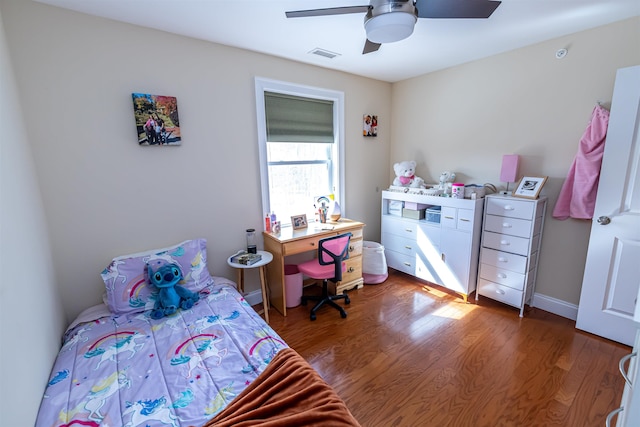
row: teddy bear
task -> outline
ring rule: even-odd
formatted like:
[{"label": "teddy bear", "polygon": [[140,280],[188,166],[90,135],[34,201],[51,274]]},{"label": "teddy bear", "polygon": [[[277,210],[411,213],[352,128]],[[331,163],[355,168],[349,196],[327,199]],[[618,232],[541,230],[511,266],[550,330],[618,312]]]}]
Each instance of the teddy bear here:
[{"label": "teddy bear", "polygon": [[439,189],[444,190],[444,191],[448,190],[448,186],[455,181],[456,174],[452,172],[446,171],[445,171],[440,175],[439,182]]},{"label": "teddy bear", "polygon": [[147,273],[149,282],[159,290],[155,304],[150,314],[150,318],[157,319],[170,315],[176,312],[178,308],[189,309],[199,300],[199,294],[191,291],[178,284],[183,278],[183,274],[179,264],[162,259],[156,259],[147,264]]},{"label": "teddy bear", "polygon": [[396,177],[393,182],[392,186],[397,186],[413,188],[426,188],[425,182],[422,178],[415,176],[416,161],[401,161],[403,162],[395,163],[393,167]]}]

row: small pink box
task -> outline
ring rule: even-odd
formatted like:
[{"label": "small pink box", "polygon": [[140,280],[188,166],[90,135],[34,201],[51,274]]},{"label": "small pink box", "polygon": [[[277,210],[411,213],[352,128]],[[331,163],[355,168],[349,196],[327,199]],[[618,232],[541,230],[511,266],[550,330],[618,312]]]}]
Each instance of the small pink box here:
[{"label": "small pink box", "polygon": [[413,202],[405,202],[404,207],[408,209],[417,210],[422,210],[427,208],[428,206],[429,205]]}]

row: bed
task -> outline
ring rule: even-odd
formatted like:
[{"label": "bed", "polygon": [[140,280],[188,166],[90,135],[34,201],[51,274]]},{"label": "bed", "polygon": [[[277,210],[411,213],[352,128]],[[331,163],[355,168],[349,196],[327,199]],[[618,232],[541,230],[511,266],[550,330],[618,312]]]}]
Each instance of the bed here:
[{"label": "bed", "polygon": [[[206,240],[197,238],[167,248],[114,258],[101,274],[105,284],[104,303],[87,309],[68,327],[45,390],[35,427],[92,426],[257,426],[297,426],[306,425],[329,426],[359,426],[344,403],[303,358],[287,345],[278,335],[251,307],[237,290],[235,283],[222,277],[211,276],[206,266]],[[157,319],[149,316],[157,295],[145,276],[145,265],[156,258],[179,263],[184,273],[183,286],[199,294],[200,300],[189,310],[179,309],[175,314]]]}]

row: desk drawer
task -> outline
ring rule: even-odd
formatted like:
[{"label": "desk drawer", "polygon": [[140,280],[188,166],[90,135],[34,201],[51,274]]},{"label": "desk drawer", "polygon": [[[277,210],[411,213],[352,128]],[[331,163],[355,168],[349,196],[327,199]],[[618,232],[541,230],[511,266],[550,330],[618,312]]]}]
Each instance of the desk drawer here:
[{"label": "desk drawer", "polygon": [[[318,247],[318,242],[320,239],[320,237],[311,237],[303,239],[297,240],[285,243],[282,245],[283,255],[287,256],[299,253],[307,252],[312,251],[317,251]],[[322,238],[328,237],[331,235],[323,235]]]},{"label": "desk drawer", "polygon": [[362,277],[362,261],[361,257],[354,257],[348,259],[345,261],[346,265],[346,269],[343,273],[342,283],[347,283],[358,279]]},{"label": "desk drawer", "polygon": [[351,239],[349,243],[349,256],[350,258],[363,255],[362,254],[363,246],[363,240],[361,239]]}]

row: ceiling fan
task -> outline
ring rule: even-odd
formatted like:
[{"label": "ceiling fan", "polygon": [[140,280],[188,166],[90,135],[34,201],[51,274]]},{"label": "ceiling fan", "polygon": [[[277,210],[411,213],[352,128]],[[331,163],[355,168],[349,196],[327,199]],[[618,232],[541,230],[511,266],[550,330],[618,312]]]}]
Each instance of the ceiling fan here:
[{"label": "ceiling fan", "polygon": [[364,24],[367,36],[363,52],[365,54],[377,51],[383,43],[390,43],[402,40],[408,37],[412,34],[417,18],[440,18],[459,19],[488,18],[496,9],[502,1],[484,0],[370,0],[370,5],[339,7],[293,11],[286,12],[287,18],[307,17],[359,13],[365,13]]}]

